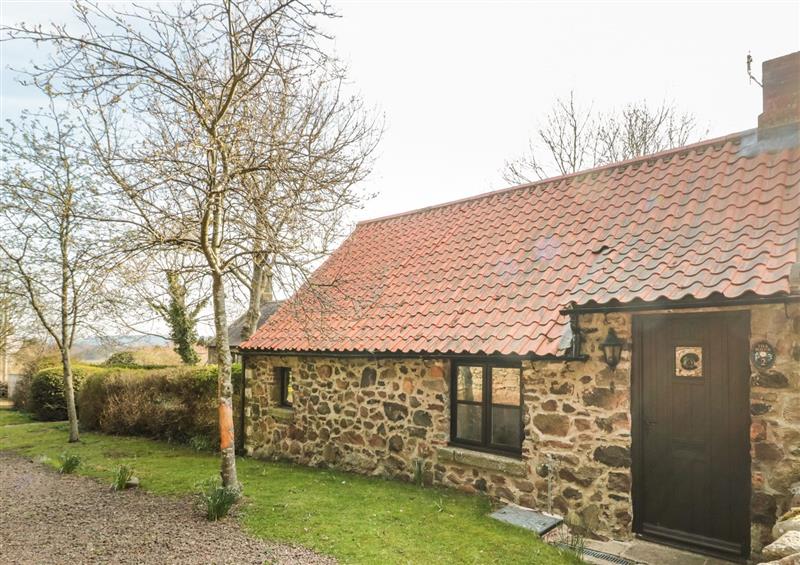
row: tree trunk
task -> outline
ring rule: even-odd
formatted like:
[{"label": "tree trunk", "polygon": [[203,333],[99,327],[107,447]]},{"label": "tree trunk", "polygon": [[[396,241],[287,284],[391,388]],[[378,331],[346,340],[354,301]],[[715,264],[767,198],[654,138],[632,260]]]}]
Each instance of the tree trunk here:
[{"label": "tree trunk", "polygon": [[0,314],[0,382],[4,383],[8,383],[8,346],[10,330],[10,322],[8,314],[8,307],[5,301],[0,306],[3,310]]},{"label": "tree trunk", "polygon": [[[70,216],[72,203],[71,192],[65,203],[67,212],[63,218],[60,232],[61,270],[61,322],[60,327],[61,331],[60,348],[62,362],[64,389],[69,425],[69,443],[79,442],[79,430],[75,399],[70,353],[74,331],[74,324],[70,327],[70,317],[69,299],[71,270],[69,263],[68,247],[70,238]],[[72,307],[77,309],[78,305],[73,302]]]},{"label": "tree trunk", "polygon": [[221,475],[223,486],[239,490],[240,486],[237,476],[235,453],[234,422],[233,417],[233,390],[231,374],[231,356],[228,337],[224,282],[221,273],[212,272],[213,288],[213,303],[215,324],[218,365],[219,422],[221,459]]},{"label": "tree trunk", "polygon": [[70,353],[68,349],[64,348],[61,353],[62,361],[64,387],[69,425],[69,443],[79,442],[79,432],[74,390]]},{"label": "tree trunk", "polygon": [[272,288],[272,277],[271,266],[260,257],[256,256],[253,266],[249,302],[241,332],[240,339],[244,341],[250,338],[257,328],[261,312],[261,307],[264,303],[273,299]]}]

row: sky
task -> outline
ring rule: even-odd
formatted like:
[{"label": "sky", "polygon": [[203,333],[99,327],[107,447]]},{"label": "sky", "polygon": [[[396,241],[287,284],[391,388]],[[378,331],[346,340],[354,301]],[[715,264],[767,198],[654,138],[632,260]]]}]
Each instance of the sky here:
[{"label": "sky", "polygon": [[762,61],[800,49],[800,2],[547,3],[531,2],[342,2],[338,4],[342,17],[335,27],[338,53],[350,63],[351,77],[366,99],[379,105],[386,115],[387,129],[369,188],[380,194],[358,214],[359,219],[395,213],[505,187],[499,172],[506,160],[521,153],[556,98],[570,93],[602,110],[641,99],[657,103],[665,99],[694,114],[709,138],[755,127],[761,108],[761,89],[747,80],[745,58],[751,51],[758,77]]},{"label": "sky", "polygon": [[[752,53],[757,77],[762,61],[800,49],[800,2],[503,2],[341,1],[332,3],[341,16],[327,27],[335,36],[335,51],[349,66],[352,86],[385,117],[386,127],[373,172],[363,187],[376,196],[350,218],[354,221],[379,217],[505,187],[500,172],[505,161],[520,154],[557,97],[575,92],[577,98],[603,111],[642,99],[655,103],[668,100],[697,117],[701,137],[714,137],[754,127],[761,108],[761,89],[748,81],[745,64],[746,53]],[[20,109],[33,103],[29,92],[15,84],[7,65],[24,65],[32,56],[30,48],[1,44],[0,118],[13,117]],[[70,21],[69,2],[0,1],[0,22]]]},{"label": "sky", "polygon": [[[349,65],[351,86],[385,117],[386,130],[378,150],[374,171],[362,188],[377,195],[351,216],[351,222],[384,216],[504,188],[501,172],[504,162],[519,155],[556,100],[574,91],[578,100],[604,111],[643,99],[655,105],[665,100],[696,116],[700,138],[710,138],[755,127],[761,108],[761,89],[747,79],[745,60],[750,51],[758,77],[762,61],[800,50],[800,2],[581,2],[333,1],[341,17],[326,25],[334,37],[335,52]],[[38,54],[28,45],[0,43],[0,119],[13,118],[21,109],[42,103],[17,84],[7,66],[22,66]],[[70,22],[69,2],[0,0],[0,23]]]}]

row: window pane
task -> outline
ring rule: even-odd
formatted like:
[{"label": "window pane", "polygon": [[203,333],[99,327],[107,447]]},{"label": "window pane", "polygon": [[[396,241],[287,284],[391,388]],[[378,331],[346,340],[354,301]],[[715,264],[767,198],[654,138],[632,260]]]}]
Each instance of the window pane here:
[{"label": "window pane", "polygon": [[456,432],[457,438],[474,441],[482,441],[482,436],[481,417],[482,407],[478,405],[466,404],[459,403],[457,406],[457,427]]},{"label": "window pane", "polygon": [[459,366],[457,374],[457,400],[475,401],[479,402],[482,401],[482,381],[483,367],[475,367]]},{"label": "window pane", "polygon": [[512,368],[492,367],[491,370],[492,395],[491,404],[498,404],[520,406],[520,376],[521,370],[518,368]]},{"label": "window pane", "polygon": [[521,447],[520,428],[520,409],[517,407],[492,405],[492,443],[517,449]]}]

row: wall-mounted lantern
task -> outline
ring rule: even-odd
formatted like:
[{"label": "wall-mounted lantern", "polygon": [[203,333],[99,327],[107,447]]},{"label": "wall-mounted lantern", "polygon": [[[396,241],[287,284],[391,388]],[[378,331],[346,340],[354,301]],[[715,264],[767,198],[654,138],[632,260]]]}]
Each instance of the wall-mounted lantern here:
[{"label": "wall-mounted lantern", "polygon": [[600,346],[602,350],[604,359],[608,366],[614,371],[620,360],[624,343],[617,335],[613,328],[609,328],[608,334]]}]

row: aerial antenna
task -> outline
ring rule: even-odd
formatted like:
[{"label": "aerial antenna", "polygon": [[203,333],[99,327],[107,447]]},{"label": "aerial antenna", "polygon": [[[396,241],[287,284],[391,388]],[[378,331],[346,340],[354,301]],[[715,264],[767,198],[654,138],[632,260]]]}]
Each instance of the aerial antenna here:
[{"label": "aerial antenna", "polygon": [[762,83],[757,79],[755,77],[752,72],[752,63],[753,59],[750,52],[748,52],[746,60],[747,70],[748,75],[750,83],[754,82],[763,88]]}]

